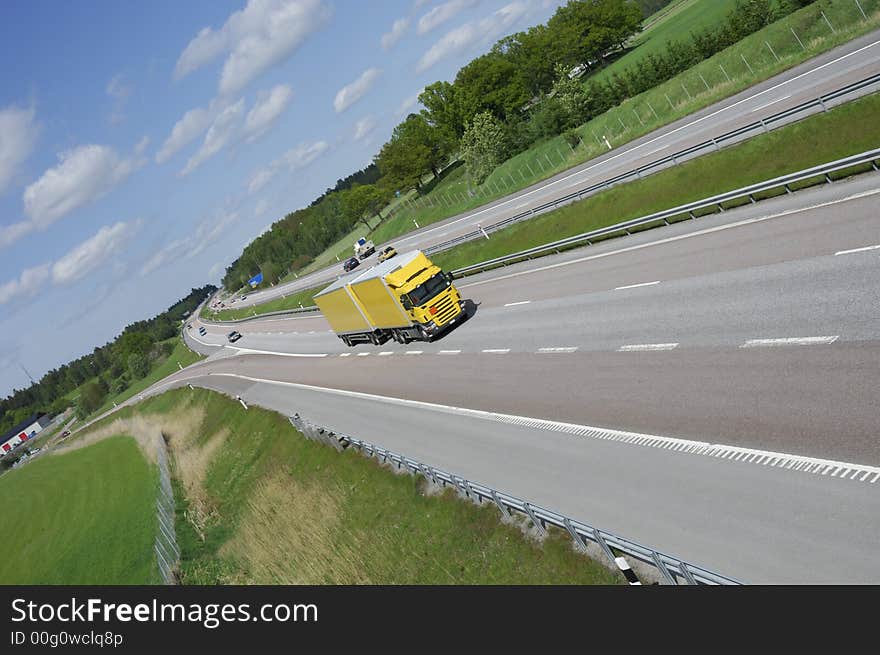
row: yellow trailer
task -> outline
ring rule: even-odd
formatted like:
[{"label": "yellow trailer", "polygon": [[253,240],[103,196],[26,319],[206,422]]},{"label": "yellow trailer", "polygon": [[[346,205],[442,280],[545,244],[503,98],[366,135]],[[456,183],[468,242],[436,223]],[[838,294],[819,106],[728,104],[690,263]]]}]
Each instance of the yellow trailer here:
[{"label": "yellow trailer", "polygon": [[445,273],[420,251],[413,251],[393,258],[362,272],[342,277],[315,296],[315,301],[337,335],[349,346],[362,342],[380,344],[390,339],[405,343],[415,340],[429,340],[465,317],[464,304],[449,274]]}]

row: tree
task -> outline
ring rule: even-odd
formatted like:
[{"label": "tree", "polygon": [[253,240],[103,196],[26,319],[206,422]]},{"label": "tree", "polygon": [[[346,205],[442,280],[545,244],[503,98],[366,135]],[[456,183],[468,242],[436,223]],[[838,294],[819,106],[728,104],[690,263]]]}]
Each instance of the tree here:
[{"label": "tree", "polygon": [[462,117],[467,123],[479,112],[489,111],[504,122],[517,114],[532,96],[526,87],[523,78],[519,75],[515,64],[499,51],[493,51],[473,60],[459,71],[455,80],[455,87]]},{"label": "tree", "polygon": [[99,408],[103,403],[107,393],[105,388],[96,381],[91,381],[82,386],[77,404],[76,413],[78,418],[83,419]]},{"label": "tree", "polygon": [[505,134],[503,126],[490,112],[486,111],[476,115],[467,127],[461,141],[461,151],[470,179],[477,184],[481,184],[503,159],[505,144]]},{"label": "tree", "polygon": [[147,334],[143,332],[132,330],[127,330],[116,340],[115,349],[117,354],[121,361],[127,362],[131,354],[135,354],[146,355],[149,351],[153,342]]},{"label": "tree", "polygon": [[127,368],[132,379],[143,379],[149,372],[150,366],[148,357],[139,353],[131,353],[127,359]]},{"label": "tree", "polygon": [[377,157],[376,161],[382,173],[382,184],[392,190],[407,190],[413,187],[420,191],[422,175],[425,171],[424,163],[428,160],[430,154],[427,147],[423,145],[407,143],[393,135],[391,140],[384,144]]},{"label": "tree", "polygon": [[598,59],[605,60],[609,50],[615,46],[622,48],[626,40],[639,31],[642,18],[641,9],[635,4],[621,0],[572,0],[566,5],[558,8],[547,24],[552,36],[552,41],[554,62],[562,63],[568,70],[575,65]]},{"label": "tree", "polygon": [[365,217],[371,215],[378,216],[381,223],[382,218],[379,210],[388,203],[388,192],[382,190],[376,186],[372,185],[355,185],[344,194],[342,204],[343,210],[352,222],[360,220],[370,231],[371,227]]},{"label": "tree", "polygon": [[423,91],[418,97],[420,103],[426,108],[422,114],[430,124],[438,128],[450,142],[457,142],[464,133],[465,122],[462,116],[460,104],[455,87],[450,82],[439,81],[425,87]]}]

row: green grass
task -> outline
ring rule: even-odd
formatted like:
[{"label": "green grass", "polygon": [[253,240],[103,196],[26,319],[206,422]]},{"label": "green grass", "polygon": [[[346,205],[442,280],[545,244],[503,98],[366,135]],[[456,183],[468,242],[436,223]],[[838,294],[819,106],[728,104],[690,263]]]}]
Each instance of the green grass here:
[{"label": "green grass", "polygon": [[[368,236],[377,243],[390,241],[414,229],[414,220],[422,227],[440,220],[469,211],[546,179],[607,152],[602,136],[606,137],[613,147],[618,147],[716,102],[733,95],[819,54],[880,27],[880,0],[859,0],[869,19],[864,21],[853,0],[827,0],[812,4],[755,33],[661,85],[627,101],[578,128],[583,140],[576,149],[571,149],[561,136],[540,143],[501,164],[485,182],[470,193],[463,167],[456,168],[441,179],[429,193],[396,212]],[[651,43],[661,41],[656,35],[687,31],[698,20],[689,6],[654,29]],[[836,30],[832,33],[819,12],[823,10]],[[792,33],[794,28],[806,48],[801,48]],[[778,63],[764,42],[770,43],[779,59]],[[748,60],[751,70],[746,67],[741,56]],[[641,47],[623,58],[636,55]],[[325,253],[321,261],[330,261]]]},{"label": "green grass", "polygon": [[662,210],[878,147],[880,141],[880,94],[873,94],[722,150],[662,171],[644,179],[617,186],[576,203],[542,215],[492,234],[490,240],[481,239],[463,244],[432,256],[432,260],[443,269],[451,270]]},{"label": "green grass", "polygon": [[156,475],[130,437],[118,436],[64,455],[44,456],[0,477],[0,497],[6,499],[0,518],[0,540],[5,557],[0,560],[0,584],[148,584],[158,582],[153,549],[156,527],[155,519]]},{"label": "green grass", "polygon": [[689,39],[692,32],[699,32],[707,28],[720,25],[727,15],[736,6],[736,0],[685,0],[665,9],[664,17],[653,22],[650,27],[637,36],[633,43],[634,48],[629,52],[593,75],[582,79],[600,82],[608,79],[615,73],[619,74],[628,68],[636,66],[649,54],[657,54],[663,51],[668,41],[684,41]]},{"label": "green grass", "polygon": [[134,396],[160,380],[180,370],[178,362],[182,368],[205,358],[205,356],[189,349],[178,336],[167,340],[175,345],[170,355],[164,360],[155,364],[148,375],[141,379],[133,381],[125,391],[115,395],[109,394],[103,405],[90,415],[86,421],[112,408],[114,402],[118,404]]},{"label": "green grass", "polygon": [[327,285],[295,292],[285,297],[277,298],[258,305],[237,309],[224,309],[214,313],[209,310],[203,310],[202,315],[206,320],[234,320],[272,312],[314,305],[313,296]]},{"label": "green grass", "polygon": [[394,473],[353,452],[340,452],[304,439],[282,415],[253,406],[245,412],[238,403],[216,393],[200,389],[170,391],[123,411],[123,416],[138,412],[141,419],[174,423],[177,417],[202,417],[182,434],[171,435],[178,509],[177,530],[183,582],[187,584],[245,583],[372,584],[612,584],[622,582],[615,573],[574,551],[568,536],[556,531],[540,545],[524,537],[518,528],[501,523],[497,509],[462,501],[449,492],[442,495],[426,495],[418,478]]}]

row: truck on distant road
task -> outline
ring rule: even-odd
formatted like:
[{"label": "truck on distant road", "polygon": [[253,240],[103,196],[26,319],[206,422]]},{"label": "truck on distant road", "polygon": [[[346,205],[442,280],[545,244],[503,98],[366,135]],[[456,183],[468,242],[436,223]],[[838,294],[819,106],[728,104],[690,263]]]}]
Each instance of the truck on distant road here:
[{"label": "truck on distant road", "polygon": [[359,238],[354,245],[354,254],[361,260],[367,258],[375,252],[375,247],[373,242],[364,238]]},{"label": "truck on distant road", "polygon": [[362,272],[355,272],[341,278],[314,296],[315,302],[336,334],[348,346],[363,343],[381,344],[391,339],[403,344],[416,340],[428,341],[464,318],[466,314],[460,294],[453,284],[451,275],[442,271],[422,251],[413,251],[395,257]]}]

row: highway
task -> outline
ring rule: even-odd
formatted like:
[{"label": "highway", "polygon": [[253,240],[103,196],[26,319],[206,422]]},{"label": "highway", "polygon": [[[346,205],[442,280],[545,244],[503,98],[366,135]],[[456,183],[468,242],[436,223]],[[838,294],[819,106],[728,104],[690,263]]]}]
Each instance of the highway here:
[{"label": "highway", "polygon": [[[880,32],[875,32],[852,41],[733,96],[615,149],[586,163],[476,210],[444,220],[396,239],[392,243],[400,251],[425,248],[475,230],[479,224],[487,225],[564,196],[586,186],[604,181],[736,128],[756,121],[840,87],[880,72]],[[239,308],[259,304],[295,291],[316,286],[334,280],[342,271],[340,263],[266,290],[250,293],[245,301],[237,300],[233,307]],[[378,252],[385,244],[376,244]],[[368,261],[375,264],[375,254]]]},{"label": "highway", "polygon": [[[211,388],[287,414],[298,412],[307,418],[599,526],[750,583],[880,582],[880,560],[874,553],[880,532],[880,453],[877,401],[880,369],[880,175],[871,174],[703,218],[467,278],[457,284],[475,308],[471,319],[435,342],[345,348],[319,316],[269,318],[236,326],[245,336],[234,345],[226,344],[221,326],[208,326],[207,337],[187,330],[187,343],[212,356],[153,387],[152,393],[186,383]],[[716,445],[719,456],[670,449],[676,438]],[[633,443],[629,431],[651,436]],[[820,466],[809,457],[839,462]]]}]

